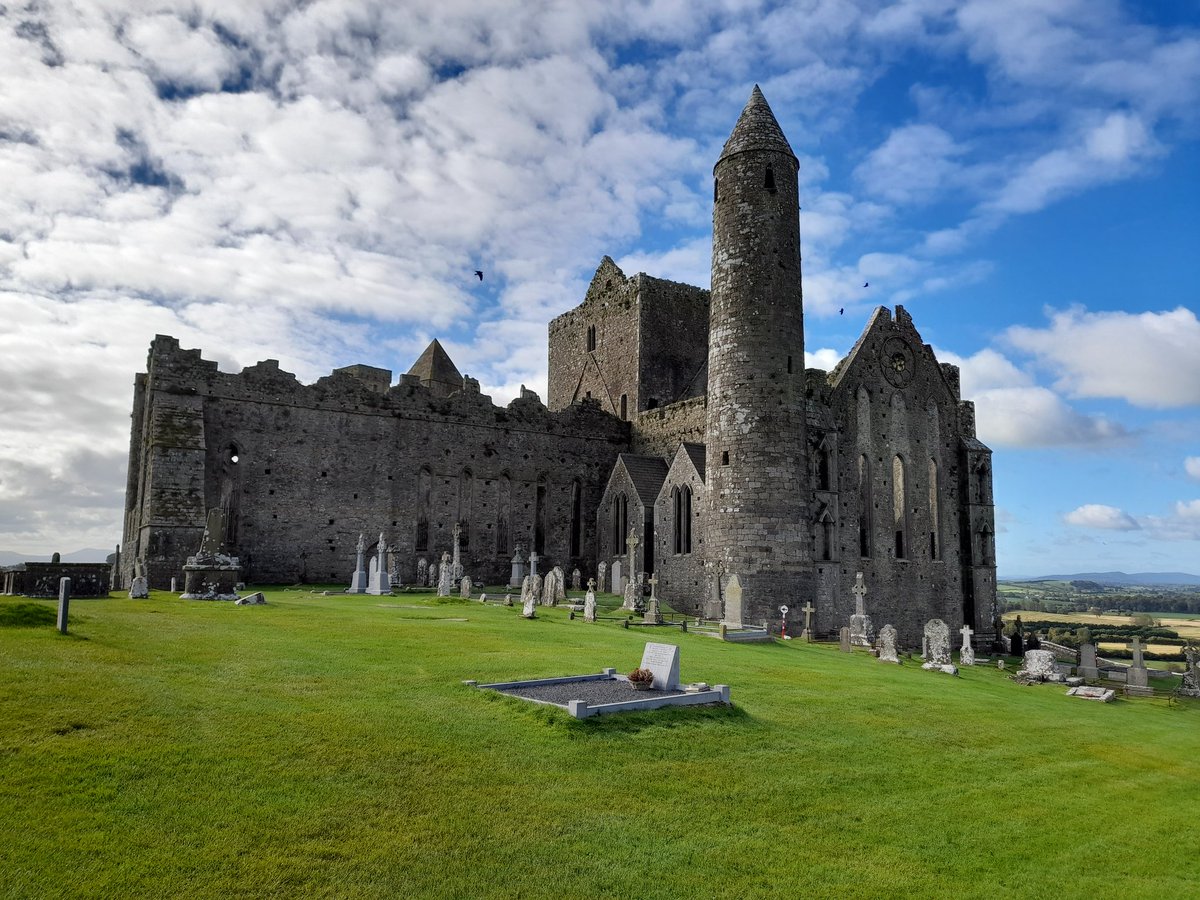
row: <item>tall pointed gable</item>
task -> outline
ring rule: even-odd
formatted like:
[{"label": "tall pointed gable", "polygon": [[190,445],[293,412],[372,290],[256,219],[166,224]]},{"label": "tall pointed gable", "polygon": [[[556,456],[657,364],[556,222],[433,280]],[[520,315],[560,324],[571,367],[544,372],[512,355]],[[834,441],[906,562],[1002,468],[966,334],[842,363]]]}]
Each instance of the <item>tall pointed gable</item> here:
[{"label": "tall pointed gable", "polygon": [[721,158],[750,150],[768,150],[782,152],[796,158],[780,126],[760,89],[756,83],[747,102],[722,150]]},{"label": "tall pointed gable", "polygon": [[438,340],[434,339],[409,370],[408,374],[417,376],[423,385],[429,389],[436,397],[445,397],[463,388],[463,377]]}]

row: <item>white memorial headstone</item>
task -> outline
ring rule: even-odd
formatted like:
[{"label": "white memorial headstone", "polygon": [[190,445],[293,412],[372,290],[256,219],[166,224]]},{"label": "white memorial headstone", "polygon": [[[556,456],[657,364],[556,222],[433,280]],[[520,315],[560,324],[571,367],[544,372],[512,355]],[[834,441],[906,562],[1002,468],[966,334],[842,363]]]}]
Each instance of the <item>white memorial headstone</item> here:
[{"label": "white memorial headstone", "polygon": [[659,690],[676,690],[680,687],[679,672],[679,647],[675,645],[648,642],[645,646],[640,668],[648,669],[654,674],[653,688]]}]

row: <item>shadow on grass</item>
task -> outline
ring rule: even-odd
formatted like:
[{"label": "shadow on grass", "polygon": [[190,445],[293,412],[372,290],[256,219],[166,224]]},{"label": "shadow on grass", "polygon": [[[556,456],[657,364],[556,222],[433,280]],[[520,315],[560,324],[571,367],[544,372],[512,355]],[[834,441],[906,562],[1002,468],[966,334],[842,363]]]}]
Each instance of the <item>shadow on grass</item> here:
[{"label": "shadow on grass", "polygon": [[760,727],[760,723],[742,707],[719,704],[679,707],[665,707],[654,710],[615,713],[576,719],[561,707],[535,703],[495,691],[479,691],[479,695],[489,703],[498,704],[514,716],[528,720],[560,732],[570,739],[584,739],[621,734],[633,734],[653,729],[716,726]]},{"label": "shadow on grass", "polygon": [[49,606],[30,602],[17,603],[0,605],[0,627],[41,627],[47,625],[55,626],[57,619],[57,614],[55,609]]}]

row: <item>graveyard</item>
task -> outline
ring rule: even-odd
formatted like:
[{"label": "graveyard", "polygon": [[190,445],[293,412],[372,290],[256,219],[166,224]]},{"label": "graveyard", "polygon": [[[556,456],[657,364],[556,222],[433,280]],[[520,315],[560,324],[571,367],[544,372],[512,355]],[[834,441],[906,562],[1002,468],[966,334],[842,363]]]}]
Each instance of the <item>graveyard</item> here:
[{"label": "graveyard", "polygon": [[[862,648],[790,640],[738,645],[670,627],[621,627],[616,617],[587,623],[559,605],[523,619],[521,609],[420,592],[351,596],[267,587],[264,605],[185,601],[170,593],[72,602],[67,635],[55,630],[55,602],[0,598],[4,675],[0,683],[0,814],[6,824],[2,866],[6,896],[308,896],[503,897],[859,895],[992,896],[998,893],[1143,897],[1194,894],[1194,786],[1200,782],[1200,700],[1121,699],[1111,703],[1079,703],[1055,683],[1021,687],[993,666],[962,666],[957,678],[926,670],[902,652],[899,665],[881,663]],[[682,681],[730,685],[733,703],[576,718],[564,710],[465,686],[635,668],[649,640],[677,645]],[[602,593],[599,612],[614,614],[622,598]]]}]

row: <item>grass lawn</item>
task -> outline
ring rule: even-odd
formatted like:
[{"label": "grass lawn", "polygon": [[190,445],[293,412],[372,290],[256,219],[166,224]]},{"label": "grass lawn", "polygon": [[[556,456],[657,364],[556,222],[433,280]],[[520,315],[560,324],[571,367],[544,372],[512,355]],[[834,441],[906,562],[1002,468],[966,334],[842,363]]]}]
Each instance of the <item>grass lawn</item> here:
[{"label": "grass lawn", "polygon": [[[157,592],[148,600],[73,600],[70,636],[29,610],[0,618],[0,896],[737,898],[767,896],[1074,897],[1198,897],[1194,807],[1200,778],[1200,705],[1140,699],[1098,704],[1067,698],[1061,686],[1018,687],[994,668],[964,668],[959,679],[800,642],[734,646],[695,634],[568,621],[566,611],[541,609],[533,622],[512,608],[410,595],[355,598],[267,589],[268,606],[188,602]],[[634,668],[648,638],[680,644],[683,679],[731,684],[734,708],[696,708],[573,720],[563,712],[464,687],[462,679],[488,681]],[[53,603],[4,598],[5,605]]]}]

